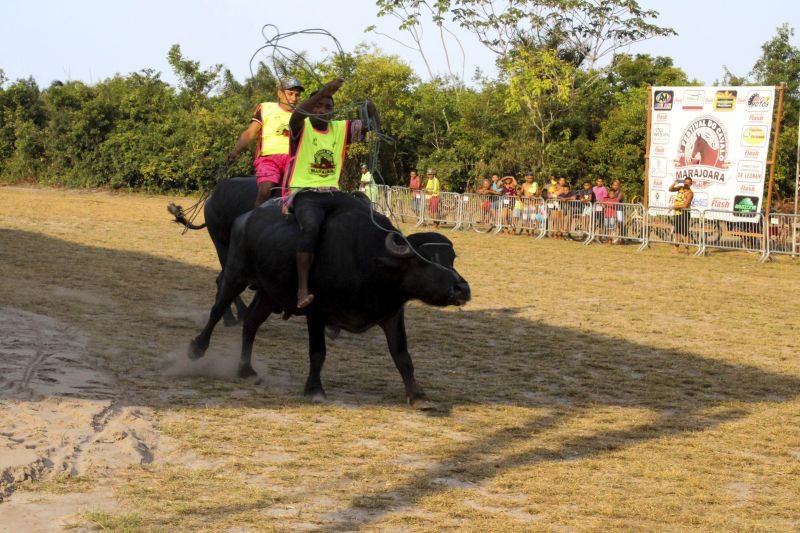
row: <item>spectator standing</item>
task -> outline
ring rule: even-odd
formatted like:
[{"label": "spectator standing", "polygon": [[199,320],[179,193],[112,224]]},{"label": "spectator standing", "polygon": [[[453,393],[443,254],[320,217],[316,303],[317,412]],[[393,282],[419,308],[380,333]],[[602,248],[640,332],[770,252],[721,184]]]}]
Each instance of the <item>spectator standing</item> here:
[{"label": "spectator standing", "polygon": [[577,199],[581,202],[581,227],[583,231],[588,232],[591,230],[591,222],[592,210],[596,201],[596,198],[592,189],[591,181],[586,180],[583,182],[582,189],[578,193]]},{"label": "spectator standing", "polygon": [[526,234],[531,235],[531,227],[533,227],[535,223],[537,213],[534,199],[538,195],[539,189],[538,184],[534,180],[534,175],[529,171],[525,176],[525,182],[521,185],[522,201],[523,204],[521,213],[523,221],[527,221],[528,226],[525,230]]},{"label": "spectator standing", "polygon": [[565,177],[560,177],[557,182],[554,194],[556,200],[555,204],[555,208],[552,213],[551,221],[554,229],[553,238],[562,240],[565,236],[566,229],[565,213],[568,208],[567,201],[571,199],[572,195],[571,190]]},{"label": "spectator standing", "polygon": [[603,218],[603,208],[602,204],[608,196],[608,191],[604,184],[604,179],[598,177],[595,181],[595,185],[592,189],[594,193],[596,203],[595,207],[596,219],[595,223],[597,227],[601,227]]},{"label": "spectator standing", "polygon": [[492,187],[492,180],[485,178],[482,185],[477,192],[480,195],[491,197],[483,201],[482,207],[483,215],[482,220],[484,224],[490,224],[495,225],[497,214],[497,194]]},{"label": "spectator standing", "polygon": [[501,218],[504,226],[503,233],[510,234],[513,227],[512,214],[512,210],[517,199],[517,182],[515,178],[509,175],[504,177],[502,181],[502,204],[503,202]]},{"label": "spectator standing", "polygon": [[[626,228],[625,216],[626,208],[620,205],[616,213],[618,230],[620,238],[616,240],[620,244],[625,244]],[[610,194],[614,193],[618,203],[622,204],[626,203],[626,197],[624,192],[621,188],[621,183],[619,179],[614,179],[612,182]]]},{"label": "spectator standing", "polygon": [[617,218],[619,198],[617,192],[612,189],[609,193],[604,202],[603,219],[603,227],[607,237],[606,244],[611,244],[618,241],[618,229]]},{"label": "spectator standing", "polygon": [[428,209],[429,213],[434,220],[434,227],[438,227],[441,216],[440,195],[440,183],[433,169],[429,168],[426,173],[425,196],[428,203]]},{"label": "spectator standing", "polygon": [[361,175],[359,189],[362,192],[368,197],[371,202],[375,202],[378,196],[378,189],[373,177],[366,164],[362,163],[360,167]]},{"label": "spectator standing", "polygon": [[422,187],[422,182],[421,178],[418,174],[417,169],[412,169],[410,172],[409,187],[412,198],[412,209],[418,216],[421,212],[422,206],[422,195],[421,191]]},{"label": "spectator standing", "polygon": [[[669,188],[669,192],[677,192],[677,197],[673,204],[674,214],[674,229],[677,243],[685,242],[685,253],[689,255],[689,229],[691,213],[690,210],[694,194],[691,188],[693,179],[686,177],[682,185],[677,182],[673,183]],[[676,244],[673,253],[680,253],[680,244]]]}]

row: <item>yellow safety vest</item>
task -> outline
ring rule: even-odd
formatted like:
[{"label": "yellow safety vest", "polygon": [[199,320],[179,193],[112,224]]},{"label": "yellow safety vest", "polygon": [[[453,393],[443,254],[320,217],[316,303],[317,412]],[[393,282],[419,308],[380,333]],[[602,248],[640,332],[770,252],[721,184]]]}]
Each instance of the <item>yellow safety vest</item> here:
[{"label": "yellow safety vest", "polygon": [[283,110],[277,102],[263,102],[261,105],[261,117],[262,121],[261,134],[261,139],[259,156],[267,156],[275,154],[289,154],[289,122],[292,112]]},{"label": "yellow safety vest", "polygon": [[348,127],[350,122],[345,120],[329,122],[327,132],[320,132],[313,127],[309,118],[306,118],[289,176],[289,185],[292,189],[305,188],[337,187],[344,163]]},{"label": "yellow safety vest", "polygon": [[429,179],[428,178],[425,188],[426,193],[431,197],[439,197],[440,185],[438,178],[433,177],[435,178]]}]

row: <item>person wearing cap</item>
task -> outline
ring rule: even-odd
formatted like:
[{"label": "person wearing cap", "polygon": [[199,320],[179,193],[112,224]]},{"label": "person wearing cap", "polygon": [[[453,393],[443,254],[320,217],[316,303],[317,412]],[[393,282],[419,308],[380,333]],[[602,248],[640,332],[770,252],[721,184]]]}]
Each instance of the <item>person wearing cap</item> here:
[{"label": "person wearing cap", "polygon": [[289,160],[289,120],[293,110],[304,88],[296,78],[291,77],[282,80],[277,91],[278,102],[263,102],[258,104],[248,127],[241,134],[234,148],[227,156],[228,162],[233,162],[238,156],[253,140],[257,139],[254,163],[259,191],[254,206],[258,207],[267,200],[273,187],[281,184]]},{"label": "person wearing cap", "polygon": [[426,181],[424,187],[426,199],[428,200],[428,210],[430,214],[434,219],[434,226],[439,227],[440,210],[440,200],[439,196],[440,188],[440,182],[433,169],[429,168],[426,173]]},{"label": "person wearing cap", "polygon": [[378,190],[373,177],[366,164],[362,163],[360,167],[361,175],[359,189],[362,192],[373,202],[375,202],[378,196]]},{"label": "person wearing cap", "polygon": [[[298,281],[297,308],[302,309],[313,303],[314,295],[310,292],[308,281],[320,230],[328,214],[335,209],[364,209],[363,201],[350,194],[339,190],[339,181],[342,174],[347,145],[351,142],[360,140],[364,126],[360,120],[333,120],[334,102],[333,97],[345,81],[338,79],[329,82],[298,105],[293,112],[289,121],[290,141],[290,159],[287,171],[286,186],[292,191],[287,201],[301,230],[297,245],[296,261]],[[371,101],[367,101],[368,127],[379,128],[379,118],[377,110]]]}]

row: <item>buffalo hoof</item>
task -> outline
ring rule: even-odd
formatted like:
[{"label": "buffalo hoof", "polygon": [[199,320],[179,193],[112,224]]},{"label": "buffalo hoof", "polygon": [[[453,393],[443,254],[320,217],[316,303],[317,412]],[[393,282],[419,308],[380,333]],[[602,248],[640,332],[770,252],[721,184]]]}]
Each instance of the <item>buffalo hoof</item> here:
[{"label": "buffalo hoof", "polygon": [[257,372],[255,371],[249,363],[245,364],[239,365],[238,374],[238,378],[249,378],[258,376]]},{"label": "buffalo hoof", "polygon": [[428,411],[435,410],[437,407],[435,403],[423,397],[424,398],[419,398],[409,399],[409,405],[414,409],[422,411]]},{"label": "buffalo hoof", "polygon": [[323,389],[319,388],[312,390],[306,390],[304,393],[305,396],[310,399],[311,402],[316,403],[321,403],[326,401],[327,397]]},{"label": "buffalo hoof", "polygon": [[325,331],[326,337],[331,340],[335,340],[340,337],[341,332],[341,328],[334,326],[326,326]]},{"label": "buffalo hoof", "polygon": [[190,343],[188,354],[189,359],[196,360],[204,356],[206,350],[208,346],[207,344],[204,346],[195,339],[193,339]]}]

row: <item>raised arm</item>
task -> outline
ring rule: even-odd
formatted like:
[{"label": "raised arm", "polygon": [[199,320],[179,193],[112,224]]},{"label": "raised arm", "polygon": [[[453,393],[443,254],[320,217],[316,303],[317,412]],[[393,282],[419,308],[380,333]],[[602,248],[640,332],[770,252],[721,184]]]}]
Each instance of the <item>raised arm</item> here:
[{"label": "raised arm", "polygon": [[314,109],[322,98],[331,97],[339,90],[344,82],[342,79],[337,79],[327,83],[322,89],[313,94],[298,105],[293,112],[289,122],[290,129],[293,136],[299,135],[302,130],[304,120],[308,116],[314,113]]}]

